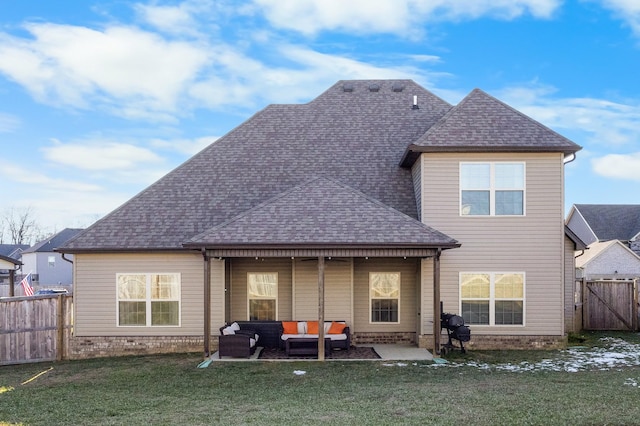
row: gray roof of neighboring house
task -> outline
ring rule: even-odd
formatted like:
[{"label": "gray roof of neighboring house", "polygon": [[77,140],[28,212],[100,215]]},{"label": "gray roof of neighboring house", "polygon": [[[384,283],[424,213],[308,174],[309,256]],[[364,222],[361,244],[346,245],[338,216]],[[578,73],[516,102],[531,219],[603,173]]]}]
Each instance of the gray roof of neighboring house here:
[{"label": "gray roof of neighboring house", "polygon": [[23,253],[46,252],[53,252],[57,248],[61,246],[75,236],[80,233],[83,229],[66,228],[52,236],[37,243],[27,249],[23,251]]},{"label": "gray roof of neighboring house", "polygon": [[0,255],[7,257],[10,257],[14,259],[19,259],[23,251],[29,248],[29,245],[19,244],[0,244]]},{"label": "gray roof of neighboring house", "polygon": [[[362,194],[358,199],[361,204],[353,209],[372,209],[372,201],[397,211],[390,220],[413,220],[412,228],[419,223],[411,169],[400,166],[408,146],[419,143],[447,145],[451,140],[430,141],[429,130],[437,122],[443,130],[452,124],[467,125],[457,116],[473,121],[473,110],[478,113],[476,120],[486,125],[487,115],[500,114],[498,122],[520,127],[509,132],[525,145],[537,143],[539,149],[577,151],[579,147],[485,94],[474,91],[452,115],[452,106],[410,80],[362,80],[358,81],[340,81],[309,103],[300,105],[270,105],[68,242],[61,252],[163,250],[178,249],[198,235],[212,243],[226,235],[237,243],[259,242],[256,232],[275,231],[282,219],[266,220],[263,208],[255,209],[264,202],[275,202],[279,195],[300,206],[309,195],[292,189],[312,178],[324,178]],[[345,235],[324,236],[327,243],[338,244],[344,240],[357,241],[361,229],[365,229],[378,219],[363,215],[358,224],[356,212],[344,218]],[[317,202],[317,208],[305,210],[305,218],[297,218],[310,223],[321,223],[332,214],[325,205]],[[306,241],[308,229],[292,227],[276,235],[291,242]],[[265,221],[261,227],[235,228],[236,235],[226,234],[240,221],[262,216]],[[453,240],[432,229],[433,242],[451,244]],[[381,223],[380,233],[393,239],[393,227]],[[319,188],[312,189],[322,192],[332,185],[324,179]],[[466,142],[486,145],[486,141],[477,138]],[[381,208],[375,212],[387,216],[389,212]],[[442,122],[447,112],[452,120]],[[412,107],[416,95],[419,108]],[[490,108],[487,114],[480,111],[484,107]],[[283,218],[292,216],[282,210]],[[405,237],[396,235],[396,243]],[[451,138],[457,138],[457,133],[449,133]]]},{"label": "gray roof of neighboring house", "polygon": [[238,216],[203,233],[189,242],[188,246],[215,248],[222,248],[243,246],[276,248],[297,246],[314,247],[338,246],[343,247],[392,247],[397,245],[422,247],[429,246],[458,246],[456,241],[410,217],[399,212],[337,181],[321,177],[309,180]]},{"label": "gray roof of neighboring house", "polygon": [[640,205],[623,205],[601,204],[576,204],[575,207],[579,212],[590,227],[599,241],[617,240],[628,241],[640,233]]},{"label": "gray roof of neighboring house", "polygon": [[585,242],[572,231],[569,227],[565,225],[564,230],[565,230],[565,234],[574,244],[575,250],[586,250],[588,246]]},{"label": "gray roof of neighboring house", "polygon": [[581,147],[552,130],[479,89],[475,89],[423,135],[410,145],[403,160],[403,165],[410,166],[422,152],[561,152],[568,154],[577,152]]}]

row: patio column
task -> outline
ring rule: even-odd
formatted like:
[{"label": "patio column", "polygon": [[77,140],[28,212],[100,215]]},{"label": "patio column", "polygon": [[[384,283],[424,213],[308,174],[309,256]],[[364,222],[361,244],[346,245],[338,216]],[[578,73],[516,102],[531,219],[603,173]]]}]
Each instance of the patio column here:
[{"label": "patio column", "polygon": [[434,357],[439,357],[441,344],[440,340],[441,330],[441,324],[440,319],[441,315],[440,294],[440,262],[441,248],[437,248],[437,252],[433,258],[433,271],[434,275],[433,280],[433,313],[434,317],[433,324],[433,330],[434,344],[433,353]]},{"label": "patio column", "polygon": [[210,262],[210,258],[207,254],[205,249],[203,247],[202,251],[204,262],[204,338],[204,357],[207,358],[210,356],[210,347],[211,325],[211,295]]},{"label": "patio column", "polygon": [[319,256],[318,261],[318,360],[325,361],[324,320],[324,293],[325,263],[325,259],[323,256]]}]

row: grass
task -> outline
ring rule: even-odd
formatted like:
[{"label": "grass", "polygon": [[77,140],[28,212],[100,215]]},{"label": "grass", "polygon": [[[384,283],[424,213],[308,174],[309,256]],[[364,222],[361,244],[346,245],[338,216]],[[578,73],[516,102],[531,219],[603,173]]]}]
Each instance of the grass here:
[{"label": "grass", "polygon": [[[583,371],[575,373],[544,371],[517,373],[466,366],[471,361],[493,364],[527,360],[532,362],[561,354],[555,351],[476,351],[465,354],[455,353],[447,357],[451,362],[445,367],[426,362],[387,365],[383,362],[260,362],[214,363],[203,369],[195,368],[202,359],[194,354],[103,359],[0,367],[0,424],[50,425],[63,424],[127,425],[220,424],[471,424],[478,425],[501,424],[640,424],[640,388],[629,383],[640,383],[640,367],[633,366],[604,371]],[[586,334],[581,346],[603,345],[599,333]],[[633,343],[640,343],[640,338],[634,333],[615,335]],[[293,370],[305,370],[305,375],[295,375]]]}]

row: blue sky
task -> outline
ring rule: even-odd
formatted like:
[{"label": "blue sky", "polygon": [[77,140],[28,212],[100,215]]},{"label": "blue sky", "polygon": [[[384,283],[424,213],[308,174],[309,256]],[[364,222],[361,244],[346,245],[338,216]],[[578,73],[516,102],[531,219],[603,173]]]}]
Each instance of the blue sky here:
[{"label": "blue sky", "polygon": [[477,86],[583,146],[576,160],[566,167],[566,209],[574,203],[640,203],[640,3],[636,0],[241,0],[198,0],[175,2],[0,0],[0,208],[0,213],[12,208],[31,208],[42,229],[54,231],[69,227],[85,227],[103,216],[270,103],[306,103],[340,79],[410,78],[454,105]]}]

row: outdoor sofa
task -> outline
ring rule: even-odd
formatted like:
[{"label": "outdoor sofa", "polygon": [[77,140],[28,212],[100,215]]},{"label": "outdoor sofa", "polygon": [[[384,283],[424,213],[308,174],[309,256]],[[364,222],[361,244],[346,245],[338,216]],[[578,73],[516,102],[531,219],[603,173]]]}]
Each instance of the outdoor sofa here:
[{"label": "outdoor sofa", "polygon": [[[318,338],[318,321],[283,321],[283,332],[280,339],[280,348],[285,348],[287,340],[291,338]],[[324,335],[331,340],[331,349],[337,349],[335,348],[349,350],[351,344],[350,335],[350,330],[345,321],[324,321]]]},{"label": "outdoor sofa", "polygon": [[219,346],[219,356],[242,357],[248,358],[255,352],[260,335],[255,332],[255,330],[247,328],[241,329],[239,324],[237,322],[227,326],[220,327]]}]

